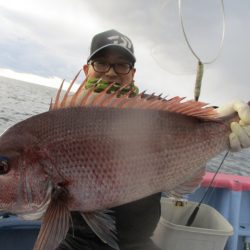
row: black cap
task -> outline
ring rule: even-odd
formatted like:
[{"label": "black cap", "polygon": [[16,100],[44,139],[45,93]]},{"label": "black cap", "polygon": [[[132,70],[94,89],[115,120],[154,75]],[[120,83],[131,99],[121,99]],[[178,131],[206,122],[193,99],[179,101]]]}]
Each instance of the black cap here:
[{"label": "black cap", "polygon": [[130,57],[133,64],[136,60],[136,59],[134,55],[134,50],[132,42],[128,37],[119,32],[115,30],[109,30],[95,35],[92,40],[91,45],[90,51],[90,55],[87,60],[88,63],[91,60],[95,54],[105,48],[110,47],[114,47],[119,48],[125,52]]}]

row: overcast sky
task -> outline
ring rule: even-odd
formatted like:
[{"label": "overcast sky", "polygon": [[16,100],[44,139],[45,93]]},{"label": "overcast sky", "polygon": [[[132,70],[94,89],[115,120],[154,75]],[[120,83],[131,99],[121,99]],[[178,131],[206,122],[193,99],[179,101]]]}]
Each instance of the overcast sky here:
[{"label": "overcast sky", "polygon": [[[145,89],[152,92],[183,96],[193,99],[193,92],[197,61],[188,49],[181,31],[177,0],[130,0],[126,1],[114,0],[21,0],[0,0],[0,75],[53,86],[60,83],[61,79],[70,80],[82,66],[88,57],[91,39],[95,34],[108,29],[116,29],[131,38],[133,42],[137,59],[137,73],[135,79],[141,91]],[[226,20],[225,40],[222,50],[217,60],[211,64],[205,66],[204,78],[200,100],[216,105],[221,105],[235,99],[250,100],[250,81],[249,77],[250,65],[250,0],[224,0]],[[186,31],[193,48],[203,61],[210,61],[216,56],[219,50],[222,28],[222,9],[220,0],[183,0],[182,10]]]}]

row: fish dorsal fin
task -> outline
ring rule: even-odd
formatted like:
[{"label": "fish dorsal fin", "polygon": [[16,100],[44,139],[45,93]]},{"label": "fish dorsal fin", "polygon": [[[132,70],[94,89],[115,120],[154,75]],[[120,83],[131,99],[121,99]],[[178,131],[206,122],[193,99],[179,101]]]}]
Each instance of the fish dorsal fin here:
[{"label": "fish dorsal fin", "polygon": [[162,98],[161,99],[161,95],[158,96],[154,94],[149,95],[144,93],[145,91],[131,98],[131,91],[129,91],[125,94],[121,95],[122,91],[131,84],[128,84],[118,89],[112,93],[109,93],[111,88],[116,84],[111,82],[108,87],[99,93],[95,92],[96,88],[95,86],[87,89],[85,88],[87,79],[85,79],[74,94],[68,95],[72,87],[80,73],[79,71],[78,73],[71,83],[62,100],[60,97],[62,89],[63,81],[61,86],[58,91],[54,102],[51,102],[50,109],[51,110],[73,107],[89,106],[106,107],[118,108],[123,109],[128,108],[166,111],[185,115],[195,117],[206,120],[217,120],[218,116],[217,112],[215,108],[211,107],[206,103],[192,100],[183,100],[186,98],[177,96],[170,99]]}]

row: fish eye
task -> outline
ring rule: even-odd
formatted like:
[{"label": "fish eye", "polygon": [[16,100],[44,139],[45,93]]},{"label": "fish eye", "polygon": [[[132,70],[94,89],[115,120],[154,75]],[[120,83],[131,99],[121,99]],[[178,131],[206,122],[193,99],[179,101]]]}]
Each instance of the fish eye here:
[{"label": "fish eye", "polygon": [[1,157],[0,155],[0,175],[3,175],[9,172],[10,168],[8,158],[6,157]]}]

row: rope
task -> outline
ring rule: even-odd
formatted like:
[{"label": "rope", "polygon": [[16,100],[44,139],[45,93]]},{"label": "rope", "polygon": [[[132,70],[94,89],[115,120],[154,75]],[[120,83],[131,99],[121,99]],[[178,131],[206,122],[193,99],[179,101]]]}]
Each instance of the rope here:
[{"label": "rope", "polygon": [[225,33],[225,15],[224,4],[223,0],[221,0],[222,12],[223,20],[221,41],[220,42],[220,46],[217,55],[211,60],[206,62],[202,61],[200,57],[197,54],[192,47],[190,43],[187,35],[185,30],[182,13],[182,1],[180,0],[178,0],[179,18],[180,18],[182,31],[186,42],[190,50],[193,55],[198,61],[197,70],[195,87],[194,92],[194,98],[197,102],[198,101],[200,94],[202,81],[204,69],[204,64],[210,64],[216,61],[220,54],[223,46]]},{"label": "rope", "polygon": [[178,0],[178,5],[180,21],[181,21],[181,26],[184,36],[186,42],[189,48],[192,53],[197,59],[199,61],[203,64],[210,64],[217,60],[217,58],[218,58],[223,46],[225,33],[225,15],[224,2],[225,1],[221,0],[222,11],[223,19],[222,34],[221,38],[220,45],[217,55],[211,60],[206,62],[202,61],[200,57],[195,52],[190,43],[186,32],[185,30],[183,18],[182,13],[182,1],[180,0]]}]

